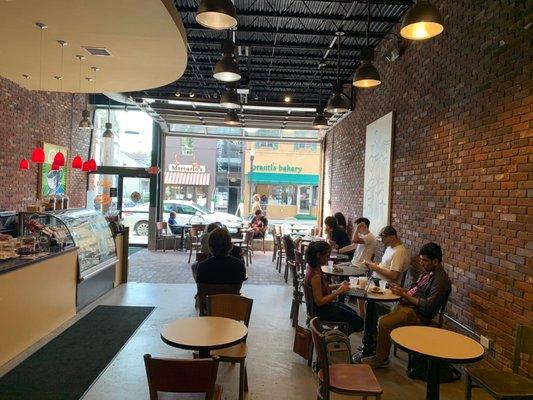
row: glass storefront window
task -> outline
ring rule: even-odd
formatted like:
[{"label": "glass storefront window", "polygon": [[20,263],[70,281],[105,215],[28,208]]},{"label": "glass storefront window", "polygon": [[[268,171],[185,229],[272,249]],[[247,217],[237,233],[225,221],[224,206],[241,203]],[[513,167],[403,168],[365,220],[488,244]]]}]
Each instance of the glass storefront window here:
[{"label": "glass storefront window", "polygon": [[193,138],[183,137],[181,140],[181,154],[189,156],[193,155]]},{"label": "glass storefront window", "polygon": [[153,128],[153,121],[146,113],[139,111],[111,110],[110,115],[110,121],[112,124],[113,138],[109,139],[101,137],[105,129],[105,125],[108,121],[108,109],[96,108],[94,118],[94,123],[92,155],[98,165],[104,166],[145,168],[151,165],[152,140]]}]

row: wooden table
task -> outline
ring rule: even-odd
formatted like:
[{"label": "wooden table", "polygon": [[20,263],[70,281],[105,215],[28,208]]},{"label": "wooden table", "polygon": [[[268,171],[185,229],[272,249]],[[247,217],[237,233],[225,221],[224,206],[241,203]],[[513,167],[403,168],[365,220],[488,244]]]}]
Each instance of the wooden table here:
[{"label": "wooden table", "polygon": [[362,357],[366,357],[374,354],[375,349],[374,342],[374,338],[377,327],[377,314],[375,308],[375,302],[394,302],[399,300],[400,296],[393,294],[389,289],[385,289],[384,293],[374,293],[363,288],[352,287],[344,294],[350,297],[365,300],[365,308],[364,331],[362,342],[363,344]]},{"label": "wooden table", "polygon": [[232,244],[235,245],[240,245],[242,244],[244,240],[241,238],[232,238],[231,241]]},{"label": "wooden table", "polygon": [[449,361],[455,363],[470,363],[482,359],[484,352],[484,348],[476,341],[462,334],[439,328],[424,326],[407,326],[394,329],[391,333],[391,340],[398,346],[407,352],[428,358],[428,374],[426,394],[426,400],[438,400],[440,385],[439,373],[440,361]]},{"label": "wooden table", "polygon": [[200,358],[209,358],[211,350],[229,347],[242,342],[246,338],[248,331],[246,326],[241,322],[229,318],[204,316],[179,319],[164,326],[161,332],[161,340],[171,346],[189,350],[198,350]]},{"label": "wooden table", "polygon": [[322,271],[327,275],[345,277],[355,276],[353,277],[361,276],[366,276],[366,268],[362,267],[358,267],[351,265],[341,265],[337,264],[336,266],[340,266],[343,270],[337,272],[333,270],[333,266],[327,265],[321,267]]}]

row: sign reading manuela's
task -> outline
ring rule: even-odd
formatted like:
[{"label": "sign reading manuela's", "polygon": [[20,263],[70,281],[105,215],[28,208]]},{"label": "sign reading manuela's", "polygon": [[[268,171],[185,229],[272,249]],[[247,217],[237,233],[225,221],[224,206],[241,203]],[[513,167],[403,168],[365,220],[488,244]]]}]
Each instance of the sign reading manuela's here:
[{"label": "sign reading manuela's", "polygon": [[294,173],[298,174],[302,172],[303,168],[301,167],[297,167],[289,165],[276,165],[273,163],[265,165],[258,164],[260,165],[254,164],[253,167],[253,171],[260,172],[269,172],[290,173]]},{"label": "sign reading manuela's", "polygon": [[206,169],[205,165],[201,165],[195,164],[191,165],[175,164],[169,164],[169,168],[168,171],[175,172],[190,172],[205,173]]}]

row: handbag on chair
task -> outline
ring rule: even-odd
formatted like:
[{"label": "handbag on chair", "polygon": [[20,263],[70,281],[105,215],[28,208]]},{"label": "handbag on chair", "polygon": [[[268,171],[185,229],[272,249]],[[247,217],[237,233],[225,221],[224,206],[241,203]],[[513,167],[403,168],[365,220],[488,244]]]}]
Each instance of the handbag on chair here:
[{"label": "handbag on chair", "polygon": [[297,324],[295,331],[295,335],[293,347],[293,351],[301,356],[308,361],[312,359],[313,349],[313,344],[311,331]]}]

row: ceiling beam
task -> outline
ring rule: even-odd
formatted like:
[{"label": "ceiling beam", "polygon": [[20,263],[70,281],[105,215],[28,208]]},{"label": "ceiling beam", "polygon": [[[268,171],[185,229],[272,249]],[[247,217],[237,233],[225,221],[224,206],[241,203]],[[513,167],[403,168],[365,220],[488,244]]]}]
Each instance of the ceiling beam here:
[{"label": "ceiling beam", "polygon": [[[303,43],[294,41],[286,41],[282,38],[278,38],[275,43],[267,41],[255,40],[239,38],[236,44],[238,46],[248,46],[254,48],[276,48],[276,50],[281,49],[305,50],[306,51],[326,51],[332,49],[328,43]],[[220,55],[221,53],[221,41],[212,38],[196,37],[189,37],[188,43],[193,48],[197,46],[206,46],[215,47]],[[342,45],[342,52],[360,51],[363,46],[355,45]],[[195,53],[196,49],[191,52]]]},{"label": "ceiling beam", "polygon": [[[323,29],[323,30],[283,28],[274,31],[269,27],[257,27],[252,25],[248,26],[239,25],[238,30],[234,31],[237,35],[236,43],[240,43],[240,37],[239,33],[245,33],[277,35],[291,35],[302,36],[325,37],[334,38],[336,30],[332,29]],[[189,31],[205,31],[211,33],[214,31],[197,23],[184,22],[185,28]],[[347,31],[344,36],[347,38],[366,39],[366,33],[363,31]],[[387,34],[384,32],[374,32],[370,31],[369,38],[381,39]]]}]

